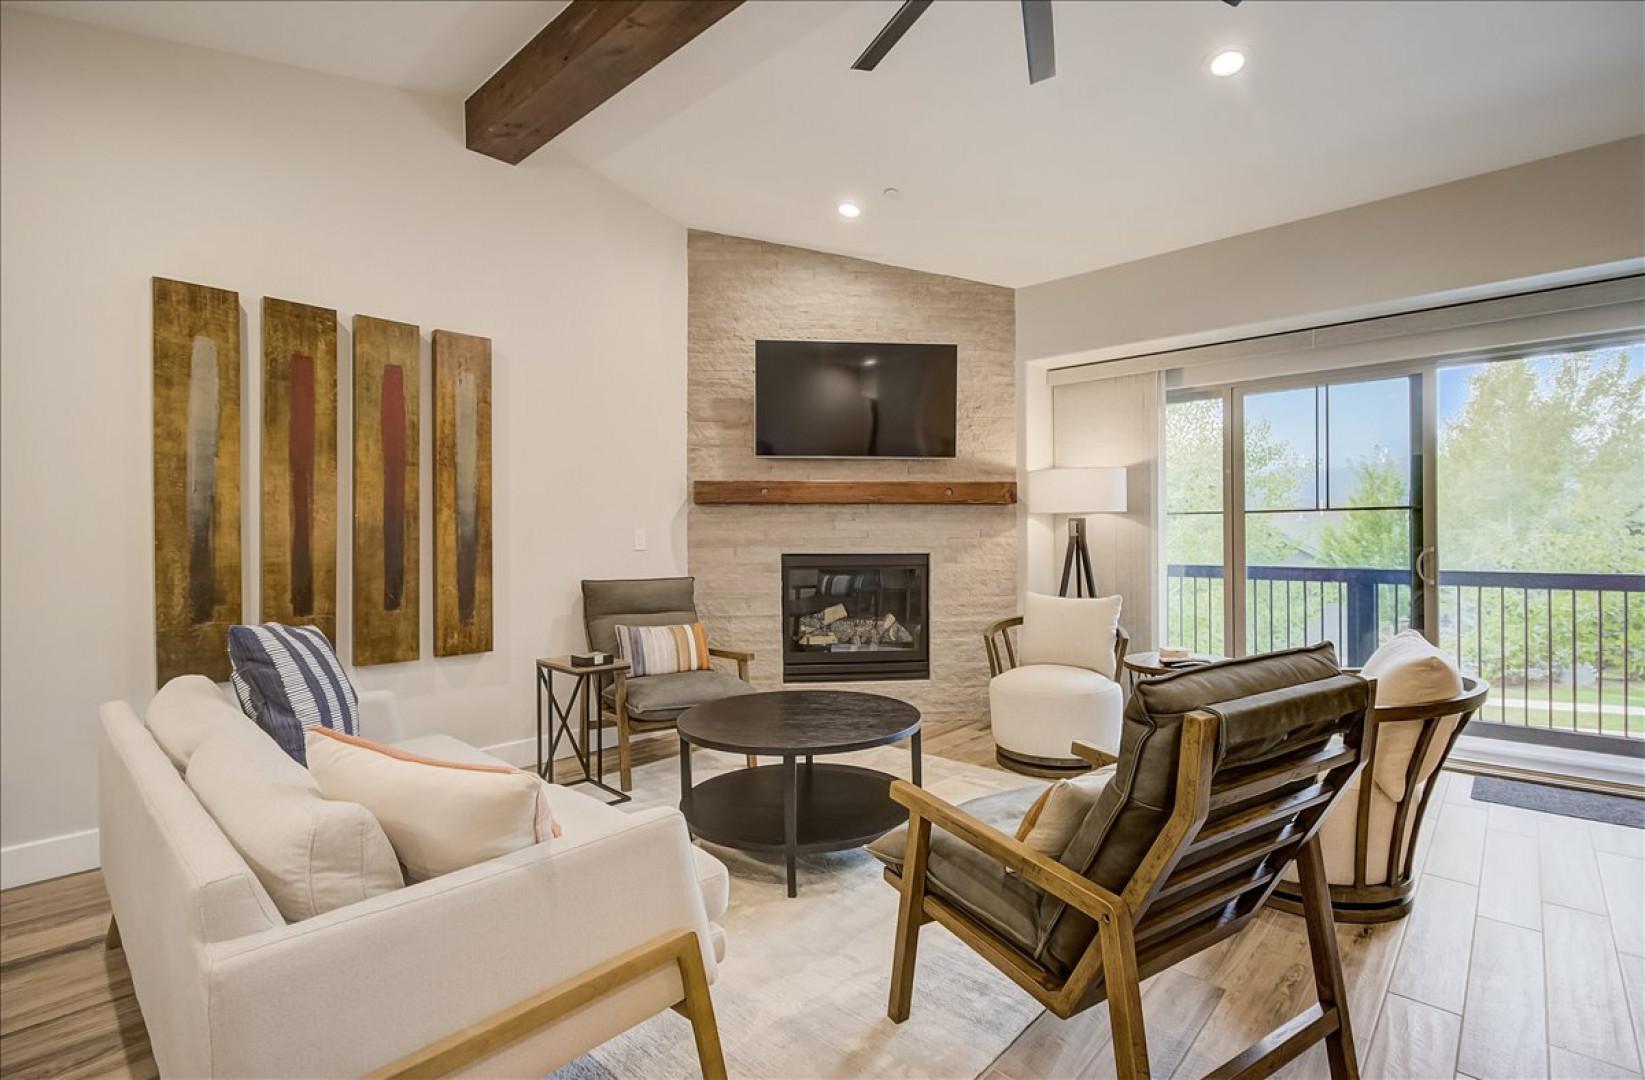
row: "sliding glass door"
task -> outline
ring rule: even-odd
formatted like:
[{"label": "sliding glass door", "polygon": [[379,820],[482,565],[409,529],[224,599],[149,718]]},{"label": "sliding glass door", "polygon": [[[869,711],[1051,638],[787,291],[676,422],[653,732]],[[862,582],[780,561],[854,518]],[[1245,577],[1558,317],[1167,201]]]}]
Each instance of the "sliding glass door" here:
[{"label": "sliding glass door", "polygon": [[1163,590],[1165,643],[1181,645],[1197,653],[1223,655],[1229,653],[1228,616],[1223,584],[1226,553],[1225,477],[1227,472],[1226,393],[1179,396],[1167,401],[1165,439],[1163,557],[1167,572]]},{"label": "sliding glass door", "polygon": [[1532,732],[1645,739],[1645,341],[1596,348],[1561,350],[1520,358],[1443,366],[1438,371],[1438,642],[1493,685],[1481,718]]},{"label": "sliding glass door", "polygon": [[1237,392],[1234,403],[1240,412],[1240,517],[1236,555],[1243,566],[1243,601],[1237,640],[1243,652],[1262,652],[1328,639],[1346,664],[1361,665],[1380,642],[1412,624],[1420,626],[1421,591],[1416,572],[1421,550],[1421,381],[1416,374],[1349,382],[1317,383]]},{"label": "sliding glass door", "polygon": [[1505,734],[1588,745],[1645,744],[1645,341],[1634,340],[1469,361],[1419,363],[1354,375],[1277,380],[1170,393],[1165,416],[1162,643],[1237,656],[1329,639],[1346,665],[1361,665],[1377,645],[1403,629],[1416,628],[1457,657],[1463,670],[1490,681],[1492,693],[1479,718]]}]

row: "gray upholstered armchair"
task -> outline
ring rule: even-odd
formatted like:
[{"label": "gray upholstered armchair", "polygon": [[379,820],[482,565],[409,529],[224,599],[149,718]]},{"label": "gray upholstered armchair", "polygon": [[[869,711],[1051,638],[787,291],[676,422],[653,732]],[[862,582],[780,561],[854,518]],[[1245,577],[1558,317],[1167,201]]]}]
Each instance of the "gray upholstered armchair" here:
[{"label": "gray upholstered armchair", "polygon": [[[617,676],[601,690],[600,727],[607,725],[606,715],[611,715],[618,731],[620,789],[631,790],[630,733],[672,728],[681,714],[694,705],[753,692],[747,676],[753,653],[711,646],[708,651],[712,657],[736,661],[737,675],[717,670],[680,672],[636,678]],[[584,622],[590,649],[610,653],[617,652],[616,625],[655,626],[698,622],[693,577],[648,579],[583,580]]]}]

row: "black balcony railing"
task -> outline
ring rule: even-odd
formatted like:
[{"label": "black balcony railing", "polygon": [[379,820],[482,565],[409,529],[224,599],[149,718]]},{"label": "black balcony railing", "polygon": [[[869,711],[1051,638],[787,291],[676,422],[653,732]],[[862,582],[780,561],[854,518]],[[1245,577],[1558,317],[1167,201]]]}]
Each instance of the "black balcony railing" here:
[{"label": "black balcony railing", "polygon": [[[1457,657],[1464,671],[1490,681],[1491,697],[1477,719],[1524,726],[1645,740],[1645,575],[1442,571],[1439,582],[1438,641]],[[1335,641],[1347,665],[1362,665],[1379,643],[1413,623],[1413,598],[1410,572],[1375,568],[1253,566],[1247,567],[1245,640],[1251,653],[1325,640]],[[1204,652],[1225,653],[1223,567],[1203,564],[1171,564],[1167,569],[1165,642]]]}]

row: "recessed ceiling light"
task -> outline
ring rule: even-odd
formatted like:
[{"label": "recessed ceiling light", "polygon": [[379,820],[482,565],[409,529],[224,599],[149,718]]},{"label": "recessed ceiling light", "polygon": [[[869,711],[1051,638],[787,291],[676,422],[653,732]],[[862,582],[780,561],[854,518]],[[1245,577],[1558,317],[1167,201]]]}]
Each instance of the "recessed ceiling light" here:
[{"label": "recessed ceiling light", "polygon": [[839,204],[837,208],[839,215],[848,219],[854,219],[861,215],[861,208],[854,202],[846,201]]},{"label": "recessed ceiling light", "polygon": [[1244,67],[1246,59],[1243,53],[1237,50],[1226,50],[1215,55],[1209,62],[1209,70],[1216,77],[1229,77],[1235,75]]}]

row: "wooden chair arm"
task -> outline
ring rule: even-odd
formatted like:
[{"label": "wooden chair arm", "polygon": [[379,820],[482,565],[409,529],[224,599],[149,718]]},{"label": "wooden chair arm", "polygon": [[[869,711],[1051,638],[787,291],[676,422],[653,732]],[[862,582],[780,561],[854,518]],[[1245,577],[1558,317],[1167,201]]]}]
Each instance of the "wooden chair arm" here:
[{"label": "wooden chair arm", "polygon": [[1112,754],[1084,741],[1075,740],[1071,746],[1071,752],[1076,756],[1087,762],[1094,768],[1102,768],[1115,763],[1119,760],[1117,755]]},{"label": "wooden chair arm", "polygon": [[681,1004],[692,1022],[697,1039],[700,1067],[705,1078],[724,1079],[726,1072],[700,947],[695,930],[681,930],[660,937],[603,962],[577,976],[516,1003],[367,1074],[371,1080],[407,1080],[445,1076],[462,1069],[627,986],[661,967],[677,966],[685,993]]},{"label": "wooden chair arm", "polygon": [[1019,615],[997,621],[986,628],[984,632],[985,636],[990,636],[1007,630],[1012,627],[1022,625],[1024,621],[1024,616]]},{"label": "wooden chair arm", "polygon": [[752,662],[756,655],[751,651],[740,650],[712,646],[707,650],[710,656],[744,662]]},{"label": "wooden chair arm", "polygon": [[[910,809],[911,815],[926,819],[1015,871],[1024,879],[1095,919],[1129,913],[1120,897],[1083,877],[1058,862],[919,787],[898,778],[891,784],[891,799]],[[910,828],[910,843],[914,842],[916,831]]]},{"label": "wooden chair arm", "polygon": [[990,679],[1016,666],[1016,655],[1007,631],[1013,627],[1022,625],[1024,617],[1019,615],[996,621],[983,631],[983,640],[990,670]]}]

